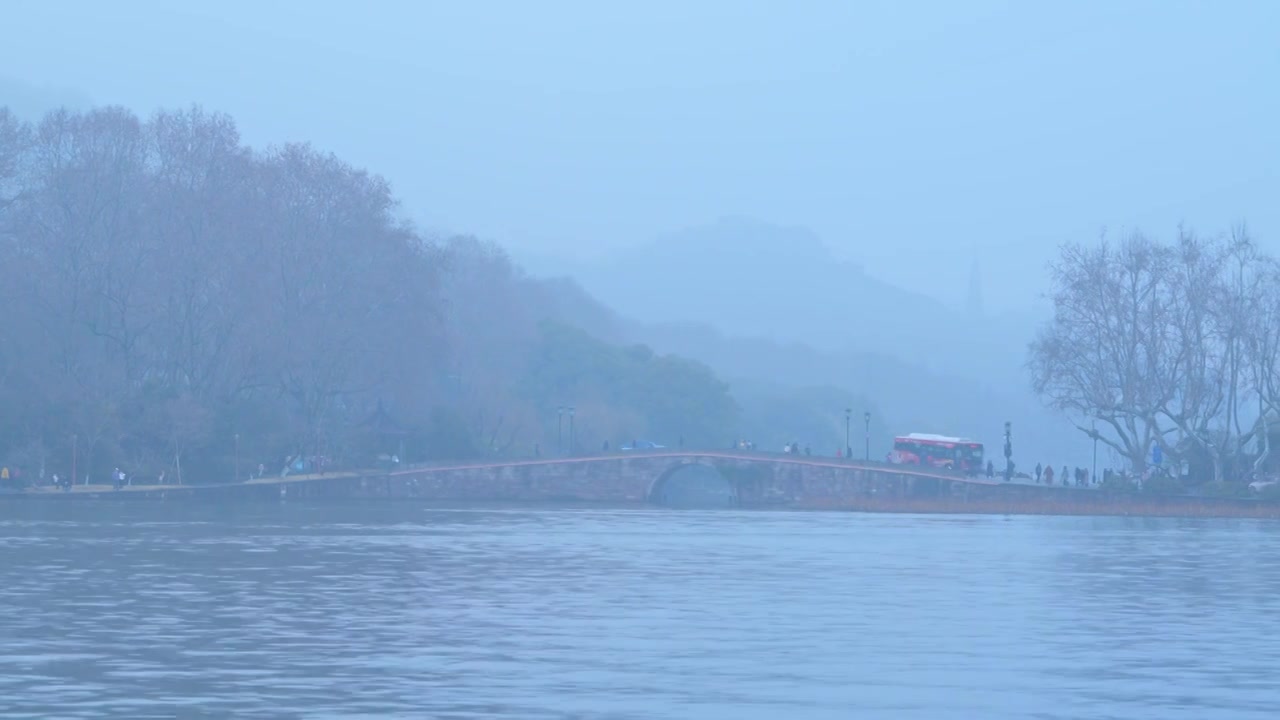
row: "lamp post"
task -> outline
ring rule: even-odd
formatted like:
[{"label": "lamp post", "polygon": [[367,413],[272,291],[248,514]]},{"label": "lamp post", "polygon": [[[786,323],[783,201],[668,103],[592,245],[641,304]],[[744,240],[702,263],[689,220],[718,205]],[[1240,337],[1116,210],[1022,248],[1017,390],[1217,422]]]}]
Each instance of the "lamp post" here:
[{"label": "lamp post", "polygon": [[557,453],[562,456],[564,452],[563,433],[563,416],[566,408],[562,406],[557,407],[558,422],[557,445]]},{"label": "lamp post", "polygon": [[864,415],[865,435],[864,433],[865,449],[865,459],[868,463],[870,458],[869,447],[869,427],[871,416],[870,412],[866,411]]},{"label": "lamp post", "polygon": [[73,487],[76,481],[77,473],[77,455],[78,435],[74,433],[71,438],[72,442],[71,472],[70,479],[70,483]]},{"label": "lamp post", "polygon": [[1098,483],[1097,466],[1098,434],[1096,427],[1096,419],[1092,421],[1091,432],[1093,443],[1093,452],[1092,471],[1091,478],[1094,483]]},{"label": "lamp post", "polygon": [[1006,483],[1012,479],[1012,446],[1011,423],[1009,420],[1004,423],[1004,453],[1006,460],[1005,479]]},{"label": "lamp post", "polygon": [[234,481],[237,482],[240,480],[240,464],[239,460],[240,454],[240,436],[238,432],[234,434],[234,444],[235,448],[234,453]]},{"label": "lamp post", "polygon": [[575,408],[571,406],[567,408],[569,418],[569,440],[568,453],[571,457],[574,453],[575,441],[574,421],[575,413]]},{"label": "lamp post", "polygon": [[850,434],[851,418],[851,408],[845,408],[846,420],[846,440],[845,457],[850,460],[852,453],[851,448]]}]

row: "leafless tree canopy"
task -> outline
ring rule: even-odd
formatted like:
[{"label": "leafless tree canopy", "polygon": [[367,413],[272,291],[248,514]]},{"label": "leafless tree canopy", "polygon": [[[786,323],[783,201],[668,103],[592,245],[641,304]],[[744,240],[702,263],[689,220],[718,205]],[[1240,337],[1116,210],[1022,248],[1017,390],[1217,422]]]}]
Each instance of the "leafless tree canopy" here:
[{"label": "leafless tree canopy", "polygon": [[1280,313],[1280,268],[1274,259],[1261,253],[1242,228],[1226,236],[1206,239],[1184,231],[1168,245],[1135,233],[1118,243],[1066,246],[1052,269],[1053,318],[1030,347],[1030,368],[1035,390],[1054,406],[1070,414],[1079,428],[1127,457],[1134,468],[1142,471],[1156,444],[1172,461],[1182,461],[1217,480],[1245,477],[1265,459],[1280,397],[1276,363]]},{"label": "leafless tree canopy", "polygon": [[[398,223],[387,183],[306,146],[292,145],[255,154],[243,146],[231,118],[196,109],[159,113],[145,123],[119,107],[79,114],[56,111],[31,128],[4,112],[0,116],[0,258],[4,268],[0,399],[9,454],[60,452],[69,435],[76,435],[86,465],[101,460],[180,469],[183,452],[205,446],[218,435],[242,434],[250,456],[327,452],[338,440],[337,431],[379,395],[408,392],[411,367],[400,360],[400,350],[414,349],[420,362],[432,362],[439,252]],[[257,418],[271,418],[269,430]]]},{"label": "leafless tree canopy", "polygon": [[[657,357],[635,364],[606,347],[613,316],[571,285],[530,280],[494,246],[463,237],[433,243],[400,220],[387,182],[304,144],[258,151],[243,146],[232,118],[197,108],[159,113],[144,122],[124,109],[108,107],[82,113],[54,111],[33,127],[0,108],[0,394],[0,463],[68,472],[75,446],[81,475],[121,464],[145,475],[227,480],[238,463],[242,477],[261,462],[277,472],[284,457],[363,458],[402,450],[419,459],[533,451],[559,441],[558,405],[602,400],[576,436],[593,443],[659,426],[698,438],[699,429],[652,398],[676,392],[722,414],[693,411],[708,422],[725,422],[734,409],[724,386],[702,369]],[[591,378],[624,371],[643,378],[628,396],[590,397]],[[557,362],[569,381],[547,382],[540,360],[554,341],[579,343]],[[596,337],[558,333],[548,321],[577,325]],[[595,353],[593,366],[567,365]]]}]

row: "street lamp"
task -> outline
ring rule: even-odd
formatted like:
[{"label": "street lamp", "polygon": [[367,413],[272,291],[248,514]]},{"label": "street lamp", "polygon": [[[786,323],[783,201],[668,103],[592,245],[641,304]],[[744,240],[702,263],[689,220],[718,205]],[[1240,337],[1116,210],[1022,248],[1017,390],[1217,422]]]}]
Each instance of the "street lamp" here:
[{"label": "street lamp", "polygon": [[240,456],[240,437],[239,433],[234,433],[234,440],[235,449],[234,454],[234,482],[239,482],[240,478],[240,464],[239,460]]},{"label": "street lamp", "polygon": [[870,458],[869,453],[869,427],[871,416],[870,412],[866,411],[864,414],[865,434],[864,438],[865,442],[865,459],[868,463]]},{"label": "street lamp", "polygon": [[575,408],[571,406],[567,408],[567,410],[569,417],[569,441],[568,454],[572,456],[574,452],[575,442],[574,422],[575,412]]},{"label": "street lamp", "polygon": [[1004,423],[1004,455],[1006,459],[1005,479],[1006,483],[1012,479],[1012,446],[1011,423],[1009,420]]},{"label": "street lamp", "polygon": [[558,421],[557,448],[557,452],[560,456],[564,454],[563,431],[563,416],[566,409],[563,405],[557,408]]},{"label": "street lamp", "polygon": [[852,452],[851,449],[850,433],[851,413],[851,408],[845,408],[846,420],[846,445],[845,452],[846,458],[851,459]]},{"label": "street lamp", "polygon": [[71,470],[70,483],[73,487],[76,481],[77,473],[77,454],[78,434],[73,434],[71,439],[72,441],[72,447]]},{"label": "street lamp", "polygon": [[1098,435],[1096,425],[1096,419],[1094,419],[1091,424],[1091,433],[1093,441],[1093,455],[1092,472],[1091,477],[1094,483],[1098,483],[1097,466]]}]

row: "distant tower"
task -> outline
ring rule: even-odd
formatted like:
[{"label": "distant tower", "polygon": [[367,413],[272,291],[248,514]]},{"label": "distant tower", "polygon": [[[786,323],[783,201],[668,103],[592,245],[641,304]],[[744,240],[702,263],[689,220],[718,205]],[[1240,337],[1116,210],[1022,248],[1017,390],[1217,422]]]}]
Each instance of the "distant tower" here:
[{"label": "distant tower", "polygon": [[984,313],[983,305],[981,275],[978,258],[975,250],[974,257],[972,261],[969,281],[969,285],[967,301],[967,311],[970,316],[974,318],[982,318]]}]

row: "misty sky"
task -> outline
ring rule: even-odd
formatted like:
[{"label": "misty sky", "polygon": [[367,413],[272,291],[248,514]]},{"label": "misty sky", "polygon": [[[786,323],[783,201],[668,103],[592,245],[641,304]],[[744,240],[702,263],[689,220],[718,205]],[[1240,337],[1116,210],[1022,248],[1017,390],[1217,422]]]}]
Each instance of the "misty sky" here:
[{"label": "misty sky", "polygon": [[67,91],[144,112],[196,102],[234,115],[251,144],[305,139],[389,177],[413,217],[430,228],[476,232],[527,256],[592,256],[729,214],[813,228],[843,257],[888,280],[950,301],[962,298],[975,251],[983,264],[989,306],[1015,307],[1042,288],[1043,266],[1057,243],[1137,226],[1167,237],[1180,221],[1210,232],[1245,219],[1265,246],[1280,249],[1280,2],[1208,2],[640,2],[71,2],[6,0],[0,30],[0,77],[62,97]]}]

